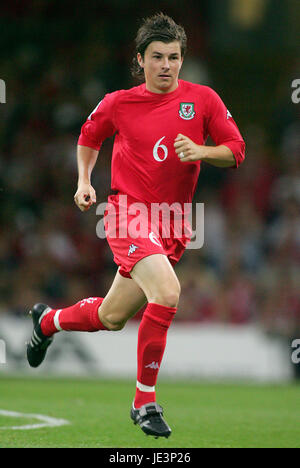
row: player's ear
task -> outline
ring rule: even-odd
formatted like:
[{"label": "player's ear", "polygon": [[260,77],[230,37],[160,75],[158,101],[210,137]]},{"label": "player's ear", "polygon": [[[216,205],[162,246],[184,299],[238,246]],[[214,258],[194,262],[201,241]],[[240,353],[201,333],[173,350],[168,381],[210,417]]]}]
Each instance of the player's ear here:
[{"label": "player's ear", "polygon": [[142,69],[144,66],[144,62],[141,54],[139,53],[137,53],[137,59],[138,63]]}]

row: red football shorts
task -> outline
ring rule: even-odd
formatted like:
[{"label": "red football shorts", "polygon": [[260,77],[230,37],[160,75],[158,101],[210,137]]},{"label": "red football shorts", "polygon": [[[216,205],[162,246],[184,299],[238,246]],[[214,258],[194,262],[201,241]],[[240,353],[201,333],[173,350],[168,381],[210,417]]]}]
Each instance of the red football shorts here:
[{"label": "red football shorts", "polygon": [[[171,213],[170,219],[164,218],[161,213],[157,216],[153,216],[150,203],[140,202],[128,195],[117,193],[119,194],[109,196],[104,217],[104,223],[107,240],[114,256],[114,261],[119,267],[119,273],[126,278],[131,278],[130,272],[138,261],[148,256],[155,254],[161,254],[166,255],[173,266],[177,263],[183,254],[190,239],[188,232],[189,228],[184,232],[184,223],[180,221],[175,224],[175,215]],[[181,230],[177,229],[181,224]]]}]

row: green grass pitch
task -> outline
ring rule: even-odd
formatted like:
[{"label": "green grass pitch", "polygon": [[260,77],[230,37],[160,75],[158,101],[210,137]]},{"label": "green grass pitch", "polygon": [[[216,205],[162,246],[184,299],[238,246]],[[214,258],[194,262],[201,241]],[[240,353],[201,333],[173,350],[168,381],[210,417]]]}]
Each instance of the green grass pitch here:
[{"label": "green grass pitch", "polygon": [[28,430],[11,429],[12,426],[37,423],[34,419],[8,417],[0,413],[0,447],[34,448],[43,447],[97,448],[106,447],[120,448],[131,447],[173,448],[228,447],[287,447],[300,448],[300,388],[297,384],[281,385],[263,385],[245,384],[165,381],[161,380],[157,386],[157,400],[164,408],[166,418],[173,431],[169,439],[155,439],[147,436],[128,418],[134,391],[134,382],[98,380],[37,378],[10,378],[2,376],[0,380],[0,410],[39,414],[68,420],[71,424],[58,427],[46,427]]}]

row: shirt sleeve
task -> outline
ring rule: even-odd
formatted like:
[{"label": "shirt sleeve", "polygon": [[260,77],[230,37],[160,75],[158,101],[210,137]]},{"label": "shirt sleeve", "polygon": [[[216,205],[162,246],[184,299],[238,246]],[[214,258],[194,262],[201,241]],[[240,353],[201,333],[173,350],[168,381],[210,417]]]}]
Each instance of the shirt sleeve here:
[{"label": "shirt sleeve", "polygon": [[216,145],[225,145],[231,150],[235,158],[236,164],[233,168],[237,168],[243,161],[245,157],[245,143],[235,122],[231,114],[217,93],[210,88],[207,88],[208,92],[208,97],[206,103],[206,117],[205,121],[206,125],[206,138],[209,134]]},{"label": "shirt sleeve", "polygon": [[112,136],[117,131],[115,123],[114,114],[117,93],[106,94],[87,119],[81,128],[81,133],[78,140],[78,145],[90,147],[99,151],[103,141],[107,138]]}]

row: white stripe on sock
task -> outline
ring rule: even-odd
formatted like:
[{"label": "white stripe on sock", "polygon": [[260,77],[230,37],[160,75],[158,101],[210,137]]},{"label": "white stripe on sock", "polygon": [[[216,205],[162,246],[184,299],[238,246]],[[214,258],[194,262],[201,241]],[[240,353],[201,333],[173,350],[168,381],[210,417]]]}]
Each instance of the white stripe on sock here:
[{"label": "white stripe on sock", "polygon": [[63,330],[60,325],[59,320],[59,316],[62,309],[58,309],[60,310],[57,310],[55,314],[53,319],[54,323],[54,325],[58,331],[62,331]]},{"label": "white stripe on sock", "polygon": [[147,386],[142,384],[138,381],[137,380],[136,386],[140,391],[147,392],[155,392],[155,386]]}]

